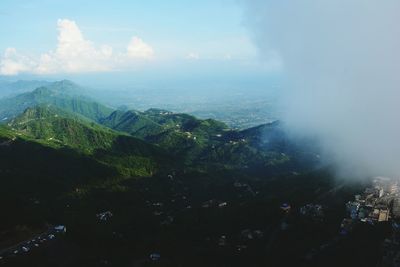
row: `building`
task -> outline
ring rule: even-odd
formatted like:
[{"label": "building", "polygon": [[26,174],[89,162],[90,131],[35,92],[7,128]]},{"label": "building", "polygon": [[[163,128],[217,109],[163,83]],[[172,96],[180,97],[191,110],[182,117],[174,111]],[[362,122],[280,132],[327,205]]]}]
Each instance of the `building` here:
[{"label": "building", "polygon": [[400,218],[400,197],[396,197],[393,202],[392,213],[393,217],[396,218]]},{"label": "building", "polygon": [[288,212],[290,211],[291,207],[288,203],[283,203],[280,207],[283,211]]},{"label": "building", "polygon": [[389,212],[386,208],[385,210],[380,210],[380,212],[378,218],[378,222],[388,221],[389,219]]},{"label": "building", "polygon": [[66,231],[66,227],[63,225],[57,225],[59,226],[55,226],[54,229],[56,232],[61,233],[65,233]]}]

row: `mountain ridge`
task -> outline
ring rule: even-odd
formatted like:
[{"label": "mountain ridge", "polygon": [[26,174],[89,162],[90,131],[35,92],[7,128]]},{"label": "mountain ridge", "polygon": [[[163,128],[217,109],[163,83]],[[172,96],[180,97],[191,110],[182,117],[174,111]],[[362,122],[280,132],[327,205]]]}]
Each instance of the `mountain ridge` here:
[{"label": "mountain ridge", "polygon": [[0,120],[5,121],[10,120],[23,112],[27,108],[42,104],[52,104],[58,107],[74,112],[78,113],[92,120],[97,121],[104,117],[108,116],[112,111],[112,109],[97,102],[87,97],[82,96],[81,87],[72,82],[64,79],[63,81],[55,82],[48,85],[39,87],[32,91],[20,94],[16,96],[2,99],[0,99]]}]

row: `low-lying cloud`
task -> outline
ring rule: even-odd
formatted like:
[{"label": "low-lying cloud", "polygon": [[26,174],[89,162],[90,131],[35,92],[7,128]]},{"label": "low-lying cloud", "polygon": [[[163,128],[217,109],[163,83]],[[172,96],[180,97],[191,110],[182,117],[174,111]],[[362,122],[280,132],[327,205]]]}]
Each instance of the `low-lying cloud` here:
[{"label": "low-lying cloud", "polygon": [[343,176],[361,176],[384,175],[399,177],[400,171],[400,123],[399,119],[400,109],[400,26],[400,2],[395,0],[380,1],[376,0],[346,0],[324,1],[307,0],[301,1],[243,0],[245,8],[245,23],[252,30],[255,43],[264,57],[268,58],[273,50],[282,58],[284,73],[289,80],[283,93],[283,102],[285,109],[284,117],[291,131],[301,134],[317,136],[321,140],[322,146],[338,167],[339,174]]},{"label": "low-lying cloud", "polygon": [[85,38],[75,21],[65,19],[61,19],[57,21],[58,31],[57,45],[54,51],[49,51],[36,58],[31,57],[17,52],[16,48],[7,48],[0,60],[0,75],[15,75],[26,72],[38,74],[67,73],[87,72],[108,71],[129,67],[145,60],[151,59],[154,54],[153,48],[138,37],[134,36],[126,47],[126,51],[119,52],[115,52],[112,47],[105,45],[97,46],[92,42]]}]

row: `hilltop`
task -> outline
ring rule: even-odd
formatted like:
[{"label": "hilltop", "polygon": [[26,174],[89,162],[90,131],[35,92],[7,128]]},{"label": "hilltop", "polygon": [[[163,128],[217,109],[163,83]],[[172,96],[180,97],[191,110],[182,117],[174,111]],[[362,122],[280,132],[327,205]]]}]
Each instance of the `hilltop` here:
[{"label": "hilltop", "polygon": [[83,88],[68,80],[62,80],[64,81],[55,82],[39,87],[32,91],[24,93],[8,98],[0,99],[0,121],[8,121],[20,114],[27,108],[42,104],[50,104],[63,109],[80,114],[92,120],[97,121],[104,117],[108,116],[112,111],[112,109],[97,102],[88,97],[82,95]]}]

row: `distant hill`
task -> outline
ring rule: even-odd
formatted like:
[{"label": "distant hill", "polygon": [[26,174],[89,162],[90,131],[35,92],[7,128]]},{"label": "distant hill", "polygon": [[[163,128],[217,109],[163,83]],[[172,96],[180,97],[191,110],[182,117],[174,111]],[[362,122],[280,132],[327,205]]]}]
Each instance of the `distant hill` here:
[{"label": "distant hill", "polygon": [[198,158],[204,147],[212,143],[209,142],[217,133],[229,128],[225,124],[212,120],[200,120],[191,115],[174,113],[165,110],[155,109],[151,109],[144,112],[135,111],[131,110],[126,112],[118,111],[113,112],[110,116],[100,121],[102,124],[115,130],[125,132],[166,149],[170,153],[181,158],[184,162],[188,163]]},{"label": "distant hill", "polygon": [[116,130],[125,132],[137,137],[144,139],[147,137],[159,134],[165,130],[163,126],[147,117],[146,115],[141,112],[132,110],[124,112],[119,110],[116,110],[107,117],[100,120],[100,123],[108,127]]},{"label": "distant hill", "polygon": [[230,129],[225,123],[210,119],[202,120],[187,114],[175,113],[160,109],[151,109],[144,112],[132,111],[116,111],[101,121],[102,124],[115,130],[125,132],[166,149],[170,153],[177,156],[185,165],[197,168],[248,168],[252,166],[270,167],[275,166],[285,166],[291,163],[291,158],[297,150],[288,140],[279,122],[262,125],[241,131]]},{"label": "distant hill", "polygon": [[0,98],[13,96],[26,92],[31,91],[39,87],[46,86],[50,84],[51,84],[51,82],[43,81],[38,81],[34,80],[28,81],[24,80],[20,80],[12,82],[8,81],[1,81],[0,79]]},{"label": "distant hill", "polygon": [[82,88],[74,83],[67,80],[57,82],[51,83],[45,86],[40,87],[31,92],[24,93],[13,97],[2,99],[0,101],[0,120],[5,121],[12,119],[23,112],[27,108],[42,104],[51,104],[55,106],[84,116],[92,120],[97,121],[109,115],[113,110],[87,97],[82,96]]}]

